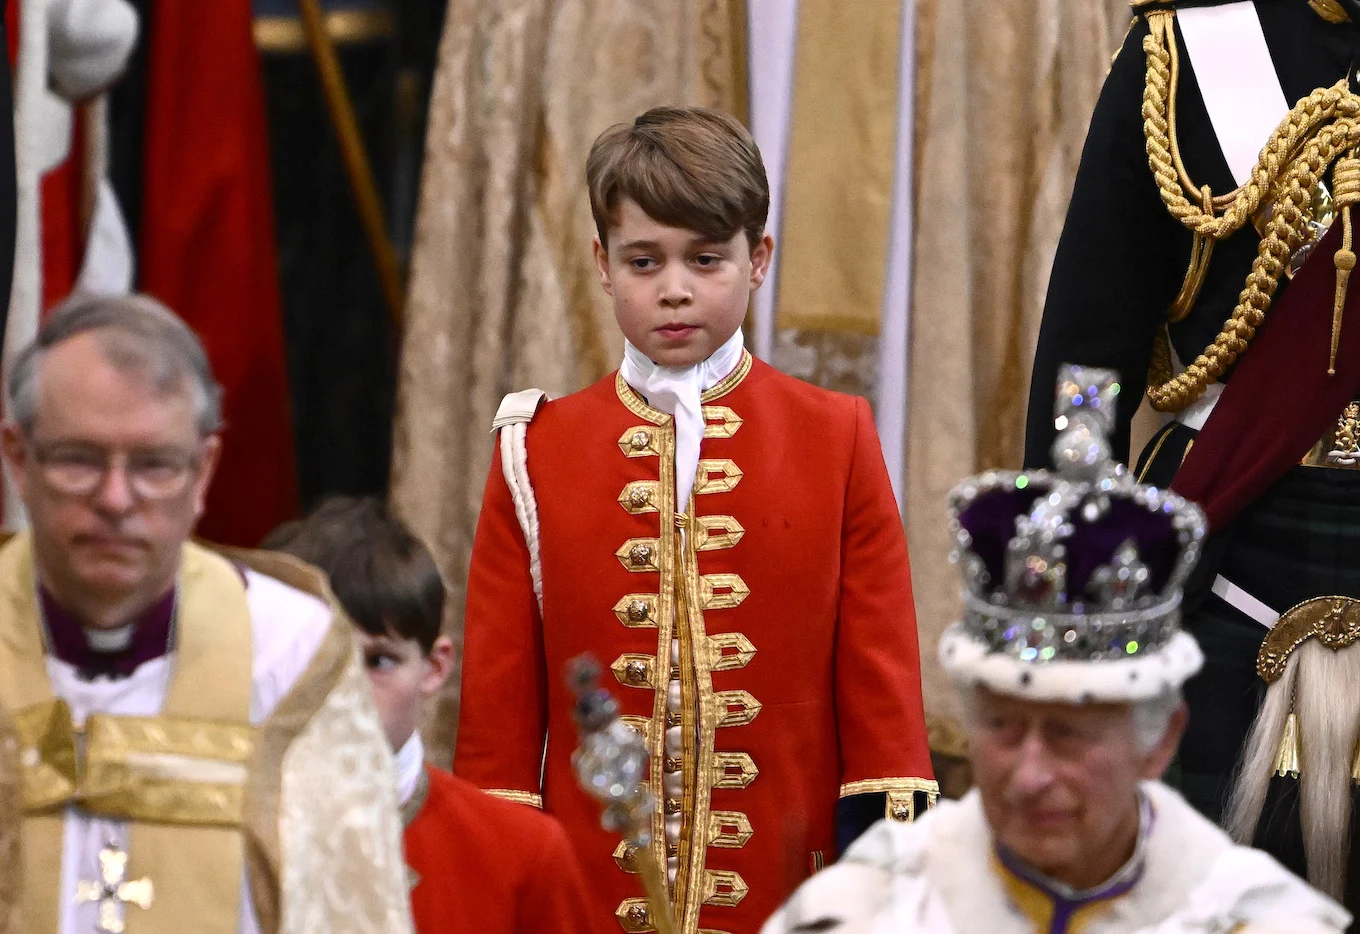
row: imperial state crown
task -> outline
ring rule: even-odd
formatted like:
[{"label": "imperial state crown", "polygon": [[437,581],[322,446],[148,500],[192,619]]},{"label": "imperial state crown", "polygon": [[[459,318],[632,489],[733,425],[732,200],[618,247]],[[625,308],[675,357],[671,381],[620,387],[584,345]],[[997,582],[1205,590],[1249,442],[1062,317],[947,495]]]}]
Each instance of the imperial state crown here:
[{"label": "imperial state crown", "polygon": [[1059,433],[1052,449],[1055,470],[991,471],[963,481],[949,495],[949,512],[956,548],[951,558],[963,569],[964,616],[944,633],[940,647],[941,663],[957,682],[1040,699],[1087,702],[1139,700],[1179,687],[1203,662],[1197,643],[1180,628],[1181,588],[1198,559],[1207,526],[1201,509],[1173,492],[1139,484],[1125,466],[1113,460],[1108,437],[1113,428],[1120,387],[1115,371],[1067,364],[1058,376],[1055,425]]}]

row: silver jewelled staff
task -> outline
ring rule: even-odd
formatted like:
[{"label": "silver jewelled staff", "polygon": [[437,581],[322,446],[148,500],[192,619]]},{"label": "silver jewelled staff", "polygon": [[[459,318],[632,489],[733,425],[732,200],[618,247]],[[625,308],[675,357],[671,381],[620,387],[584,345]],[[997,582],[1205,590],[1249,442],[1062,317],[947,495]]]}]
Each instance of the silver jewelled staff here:
[{"label": "silver jewelled staff", "polygon": [[620,719],[618,703],[610,693],[600,686],[601,668],[594,658],[584,654],[567,663],[566,682],[576,699],[573,715],[580,732],[580,744],[571,758],[580,787],[604,805],[601,821],[602,828],[621,835],[628,845],[644,884],[650,911],[650,921],[657,934],[675,934],[676,927],[670,902],[666,875],[651,846],[653,839],[652,825],[657,801],[646,787],[644,774],[649,757],[643,736]]}]

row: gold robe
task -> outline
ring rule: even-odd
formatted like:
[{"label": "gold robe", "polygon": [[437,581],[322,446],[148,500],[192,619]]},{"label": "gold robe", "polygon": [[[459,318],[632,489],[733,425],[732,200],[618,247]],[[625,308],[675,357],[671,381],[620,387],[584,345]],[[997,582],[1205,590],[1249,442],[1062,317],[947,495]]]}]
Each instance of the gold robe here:
[{"label": "gold robe", "polygon": [[125,898],[111,898],[129,934],[234,934],[238,931],[284,934],[324,931],[403,933],[411,931],[391,758],[351,636],[349,621],[335,608],[320,574],[300,563],[264,553],[231,552],[259,588],[272,588],[295,604],[301,590],[331,603],[330,621],[305,667],[265,717],[252,717],[258,646],[287,631],[289,619],[253,620],[241,573],[221,556],[191,544],[183,549],[170,673],[157,716],[118,716],[91,709],[78,725],[48,669],[29,538],[21,534],[0,548],[0,857],[13,868],[0,883],[0,931],[50,934],[73,929],[63,917],[63,828],[74,813],[126,826]]}]

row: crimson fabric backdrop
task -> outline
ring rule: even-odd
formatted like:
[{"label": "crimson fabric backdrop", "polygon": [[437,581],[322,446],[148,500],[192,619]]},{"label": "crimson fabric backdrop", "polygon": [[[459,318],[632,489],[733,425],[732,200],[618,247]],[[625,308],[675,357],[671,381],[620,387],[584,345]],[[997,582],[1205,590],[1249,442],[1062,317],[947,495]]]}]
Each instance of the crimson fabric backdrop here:
[{"label": "crimson fabric backdrop", "polygon": [[218,379],[226,390],[223,457],[199,533],[209,540],[253,547],[277,523],[297,513],[297,493],[277,270],[263,92],[258,56],[252,39],[250,0],[154,0],[143,41],[149,41],[139,271],[141,288],[178,312],[203,339]]}]

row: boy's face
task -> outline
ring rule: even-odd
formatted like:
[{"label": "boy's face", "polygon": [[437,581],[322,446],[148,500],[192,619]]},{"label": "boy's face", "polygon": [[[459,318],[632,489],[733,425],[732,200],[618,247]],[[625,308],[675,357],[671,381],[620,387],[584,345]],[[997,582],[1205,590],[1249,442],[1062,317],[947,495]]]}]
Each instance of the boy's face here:
[{"label": "boy's face", "polygon": [[416,730],[424,701],[438,691],[449,674],[452,656],[452,642],[445,636],[436,641],[430,654],[426,656],[417,640],[400,638],[392,634],[377,636],[355,629],[375,700],[387,738],[394,752],[400,750]]},{"label": "boy's face", "polygon": [[689,229],[669,226],[650,218],[634,200],[624,199],[617,208],[616,221],[608,230],[608,249],[596,240],[593,252],[603,287],[612,298],[616,317],[625,337],[657,365],[686,367],[705,360],[741,327],[751,294],[764,282],[774,242],[767,233],[752,252],[744,230],[725,241],[714,242]]}]

